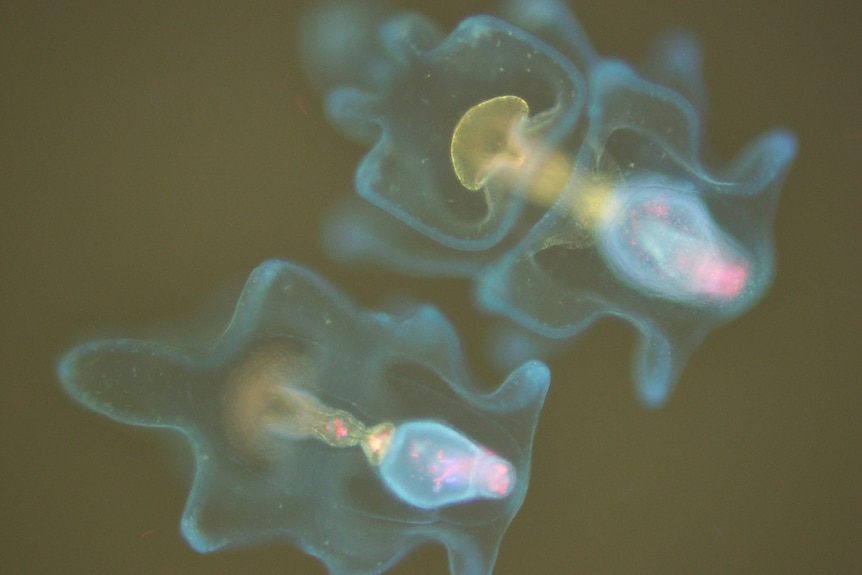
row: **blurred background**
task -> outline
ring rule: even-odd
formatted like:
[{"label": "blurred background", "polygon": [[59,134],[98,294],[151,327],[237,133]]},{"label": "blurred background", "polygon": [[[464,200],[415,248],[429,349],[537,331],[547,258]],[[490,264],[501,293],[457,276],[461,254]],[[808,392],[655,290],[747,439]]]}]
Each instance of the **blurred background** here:
[{"label": "blurred background", "polygon": [[[299,71],[295,46],[297,19],[307,2],[114,2],[48,0],[0,4],[0,403],[0,571],[5,573],[172,574],[323,574],[323,565],[288,544],[198,556],[178,535],[189,480],[166,448],[163,434],[120,425],[83,409],[62,394],[53,367],[64,348],[99,329],[125,330],[186,317],[220,288],[238,283],[265,258],[282,257],[314,267],[365,306],[375,306],[395,292],[434,302],[456,321],[475,375],[492,385],[502,380],[481,361],[481,337],[488,320],[475,311],[465,281],[408,279],[382,271],[335,266],[319,249],[318,226],[327,207],[352,190],[352,172],[364,150],[336,134],[322,115],[321,102]],[[606,321],[594,326],[570,351],[550,361],[554,380],[537,432],[530,492],[502,544],[495,573],[862,573],[862,38],[862,4],[854,0],[821,3],[746,1],[703,2],[606,0],[573,4],[599,52],[638,62],[655,36],[671,27],[687,27],[703,40],[712,114],[706,138],[720,160],[727,160],[754,136],[771,126],[786,125],[798,134],[801,150],[784,188],[775,226],[779,259],[776,283],[761,305],[713,334],[694,355],[667,407],[645,411],[636,400],[628,378],[633,332],[620,322]],[[491,1],[409,1],[402,6],[429,13],[445,30],[472,13],[493,10]],[[446,574],[448,565],[442,546],[426,546],[392,569],[391,574]]]}]

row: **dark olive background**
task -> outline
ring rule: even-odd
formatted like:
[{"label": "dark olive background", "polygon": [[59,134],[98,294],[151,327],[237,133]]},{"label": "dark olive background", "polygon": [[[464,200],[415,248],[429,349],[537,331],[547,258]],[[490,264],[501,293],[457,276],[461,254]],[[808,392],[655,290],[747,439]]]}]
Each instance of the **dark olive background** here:
[{"label": "dark olive background", "polygon": [[[178,525],[188,486],[161,434],[116,424],[78,406],[63,394],[54,375],[54,362],[65,347],[101,328],[120,331],[187,316],[219,287],[238,281],[265,258],[280,257],[311,265],[369,307],[400,291],[435,302],[456,322],[475,373],[489,383],[501,381],[481,361],[480,337],[488,319],[475,312],[464,281],[405,279],[391,273],[338,267],[320,252],[317,236],[322,214],[336,199],[352,192],[352,172],[363,150],[337,135],[322,115],[320,100],[299,71],[294,40],[301,2],[65,2],[58,0],[0,4],[0,338],[0,415],[2,423],[0,573],[175,574],[320,574],[324,567],[289,544],[198,556],[180,537]],[[669,404],[658,412],[641,409],[628,382],[633,331],[613,320],[594,326],[571,350],[551,362],[554,379],[536,436],[531,490],[502,544],[495,573],[862,573],[862,199],[862,5],[857,2],[705,2],[605,0],[579,3],[575,9],[599,51],[637,62],[657,33],[682,25],[703,39],[712,112],[707,139],[719,159],[727,160],[758,132],[782,124],[796,131],[802,144],[777,213],[778,276],[772,290],[755,310],[713,334],[692,358]],[[469,14],[493,8],[483,1],[441,2],[432,7],[415,0],[406,5],[431,14],[447,30]],[[447,574],[443,547],[426,546],[412,554],[390,572]]]}]

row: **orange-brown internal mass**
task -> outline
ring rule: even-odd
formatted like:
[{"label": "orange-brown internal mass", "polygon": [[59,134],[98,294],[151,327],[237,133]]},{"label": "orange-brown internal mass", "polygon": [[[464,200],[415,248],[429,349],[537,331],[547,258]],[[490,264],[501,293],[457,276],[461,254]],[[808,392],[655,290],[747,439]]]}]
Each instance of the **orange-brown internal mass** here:
[{"label": "orange-brown internal mass", "polygon": [[264,462],[278,459],[285,439],[299,440],[312,437],[317,414],[325,407],[311,392],[314,388],[314,371],[309,357],[296,346],[286,342],[272,342],[248,353],[228,375],[223,396],[223,414],[227,439],[237,453]]}]

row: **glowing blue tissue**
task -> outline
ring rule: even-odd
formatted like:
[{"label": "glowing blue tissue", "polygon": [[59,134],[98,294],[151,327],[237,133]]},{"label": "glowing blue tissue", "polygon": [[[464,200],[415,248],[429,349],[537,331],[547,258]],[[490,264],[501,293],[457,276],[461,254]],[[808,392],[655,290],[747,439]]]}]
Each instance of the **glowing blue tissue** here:
[{"label": "glowing blue tissue", "polygon": [[521,327],[498,334],[493,355],[510,363],[558,348],[603,315],[624,318],[640,332],[632,375],[642,402],[654,406],[664,403],[691,353],[711,330],[748,310],[763,296],[772,278],[774,263],[771,228],[780,188],[796,151],[796,138],[785,130],[770,131],[753,141],[727,167],[707,167],[701,151],[701,123],[707,106],[698,42],[677,32],[661,38],[639,72],[624,62],[598,57],[571,12],[557,0],[513,0],[506,4],[499,17],[479,16],[466,19],[447,37],[421,15],[394,12],[374,3],[353,2],[326,5],[309,15],[302,43],[303,60],[311,78],[326,95],[326,111],[334,125],[348,136],[372,147],[355,173],[358,193],[372,205],[348,199],[334,209],[323,234],[328,251],[341,261],[381,263],[410,274],[465,276],[476,280],[476,298],[483,309],[505,315]]},{"label": "glowing blue tissue", "polygon": [[402,499],[418,507],[429,509],[481,498],[496,499],[508,497],[516,481],[516,472],[509,462],[475,443],[446,425],[431,421],[413,421],[397,426],[387,455],[379,465],[380,473],[388,487]]},{"label": "glowing blue tissue", "polygon": [[270,260],[257,268],[248,279],[230,323],[212,346],[181,348],[143,341],[113,340],[87,342],[65,353],[57,369],[65,390],[85,406],[123,423],[180,430],[192,444],[197,469],[181,523],[182,534],[197,551],[287,539],[321,560],[333,574],[379,574],[417,546],[434,539],[447,547],[452,575],[490,575],[502,537],[526,494],[533,432],[550,380],[545,365],[533,360],[516,369],[494,393],[480,393],[467,379],[456,334],[433,307],[415,307],[398,316],[362,311],[314,274],[293,264]]}]

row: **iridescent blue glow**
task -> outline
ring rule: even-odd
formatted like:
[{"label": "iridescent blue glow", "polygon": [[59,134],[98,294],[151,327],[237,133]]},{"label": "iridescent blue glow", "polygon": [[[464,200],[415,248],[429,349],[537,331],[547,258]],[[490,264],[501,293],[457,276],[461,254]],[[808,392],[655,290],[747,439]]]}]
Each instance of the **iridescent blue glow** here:
[{"label": "iridescent blue glow", "polygon": [[781,185],[797,150],[794,136],[783,130],[769,131],[750,144],[726,167],[706,167],[701,152],[701,123],[707,107],[698,42],[677,32],[660,39],[641,69],[598,56],[570,11],[557,0],[511,0],[498,17],[479,16],[466,19],[447,37],[422,15],[393,12],[377,4],[357,2],[324,6],[309,17],[301,47],[308,74],[326,96],[326,110],[333,124],[350,137],[372,147],[356,170],[356,191],[374,207],[349,199],[335,209],[323,233],[328,250],[338,259],[354,263],[376,262],[414,275],[450,275],[474,277],[480,307],[512,319],[522,328],[501,334],[493,355],[511,364],[558,347],[602,316],[620,316],[640,333],[632,373],[640,399],[650,407],[663,404],[690,355],[710,331],[754,306],[769,286],[774,266],[771,226]]},{"label": "iridescent blue glow", "polygon": [[418,507],[430,509],[480,498],[498,499],[509,496],[516,481],[516,472],[510,463],[473,442],[447,425],[431,421],[412,421],[397,426],[389,452],[380,465],[380,472],[386,484],[402,499]]},{"label": "iridescent blue glow", "polygon": [[69,350],[57,368],[65,391],[87,407],[123,423],[180,430],[191,442],[197,467],[181,525],[183,535],[198,552],[287,538],[322,561],[335,574],[379,574],[417,546],[434,539],[447,547],[452,575],[488,575],[492,571],[500,541],[526,494],[533,433],[549,382],[549,372],[541,362],[531,361],[516,369],[494,393],[480,393],[466,376],[458,340],[448,322],[432,307],[416,307],[396,316],[360,310],[312,272],[288,263],[270,260],[257,268],[248,279],[230,323],[210,348],[183,348],[133,340],[92,341]]}]

